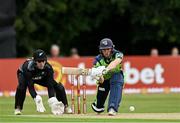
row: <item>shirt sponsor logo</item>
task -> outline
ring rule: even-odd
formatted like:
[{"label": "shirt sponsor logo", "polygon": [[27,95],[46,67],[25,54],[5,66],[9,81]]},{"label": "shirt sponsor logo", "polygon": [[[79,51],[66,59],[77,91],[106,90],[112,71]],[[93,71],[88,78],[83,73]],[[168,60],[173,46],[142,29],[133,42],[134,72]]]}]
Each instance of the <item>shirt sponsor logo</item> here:
[{"label": "shirt sponsor logo", "polygon": [[34,77],[31,79],[36,80],[41,80],[42,78],[42,76],[37,76],[39,77]]}]

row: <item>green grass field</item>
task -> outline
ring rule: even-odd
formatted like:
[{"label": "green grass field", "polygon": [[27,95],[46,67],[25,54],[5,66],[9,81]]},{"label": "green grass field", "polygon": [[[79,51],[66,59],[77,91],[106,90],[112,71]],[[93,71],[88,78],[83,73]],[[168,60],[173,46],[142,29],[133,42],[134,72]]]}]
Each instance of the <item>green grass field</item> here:
[{"label": "green grass field", "polygon": [[[99,115],[93,112],[90,106],[94,99],[94,95],[88,95],[87,98],[87,114],[64,114],[60,116],[53,116],[50,112],[50,108],[48,107],[47,100],[47,96],[43,96],[44,105],[45,105],[47,111],[44,113],[40,113],[36,112],[36,110],[34,102],[31,97],[27,97],[25,102],[24,105],[23,115],[19,116],[16,116],[12,113],[14,113],[14,97],[0,97],[0,122],[12,122],[30,122],[37,122],[91,122],[124,122],[139,123],[139,122],[143,123],[148,122],[148,123],[153,122],[153,123],[176,122],[180,122],[180,94],[127,94],[129,95],[125,94],[124,93],[121,105],[119,109],[119,112],[117,116],[109,116],[108,117],[107,112],[105,112]],[[129,106],[132,105],[136,108],[134,112],[129,112]],[[69,97],[68,96],[69,104],[71,104]]]}]

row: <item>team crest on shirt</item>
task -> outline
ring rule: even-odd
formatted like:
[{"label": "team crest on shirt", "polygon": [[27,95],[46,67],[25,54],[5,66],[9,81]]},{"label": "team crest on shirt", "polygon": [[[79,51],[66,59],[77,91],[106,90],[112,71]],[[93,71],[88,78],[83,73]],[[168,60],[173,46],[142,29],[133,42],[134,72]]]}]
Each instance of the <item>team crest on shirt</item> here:
[{"label": "team crest on shirt", "polygon": [[121,57],[121,55],[119,53],[115,56],[117,57]]},{"label": "team crest on shirt", "polygon": [[116,56],[116,58],[123,58],[123,54],[121,53],[117,53]]}]

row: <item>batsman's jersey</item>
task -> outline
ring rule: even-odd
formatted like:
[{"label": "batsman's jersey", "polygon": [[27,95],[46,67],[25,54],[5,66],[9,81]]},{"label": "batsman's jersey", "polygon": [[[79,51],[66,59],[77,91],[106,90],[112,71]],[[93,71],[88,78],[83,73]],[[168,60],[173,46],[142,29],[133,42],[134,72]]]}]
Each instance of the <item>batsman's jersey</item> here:
[{"label": "batsman's jersey", "polygon": [[[100,53],[99,55],[95,57],[95,60],[93,64],[94,67],[104,66],[107,67],[111,62],[117,58],[119,58],[123,59],[123,53],[119,51],[114,49],[112,52],[112,53],[111,57],[107,59],[108,58],[103,57],[102,53],[101,55]],[[115,67],[117,68],[115,68],[109,72],[105,75],[104,76],[105,81],[106,80],[111,78],[113,73],[116,73],[121,72],[122,68],[122,64],[120,62],[120,64]]]}]

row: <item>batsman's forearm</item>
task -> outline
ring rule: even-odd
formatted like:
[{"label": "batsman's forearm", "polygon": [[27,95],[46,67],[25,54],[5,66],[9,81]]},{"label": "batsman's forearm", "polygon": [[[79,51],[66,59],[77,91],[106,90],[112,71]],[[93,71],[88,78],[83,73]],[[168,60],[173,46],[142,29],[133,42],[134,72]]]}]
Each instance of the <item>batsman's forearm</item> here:
[{"label": "batsman's forearm", "polygon": [[115,68],[116,68],[117,65],[121,63],[122,59],[118,58],[119,59],[116,59],[109,64],[106,68],[109,70],[111,70]]}]

